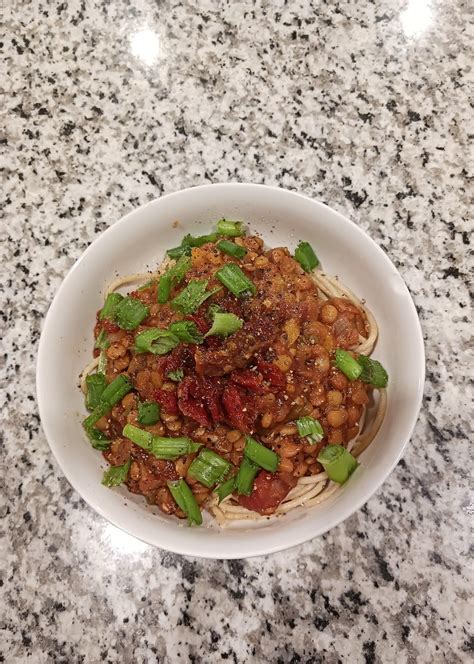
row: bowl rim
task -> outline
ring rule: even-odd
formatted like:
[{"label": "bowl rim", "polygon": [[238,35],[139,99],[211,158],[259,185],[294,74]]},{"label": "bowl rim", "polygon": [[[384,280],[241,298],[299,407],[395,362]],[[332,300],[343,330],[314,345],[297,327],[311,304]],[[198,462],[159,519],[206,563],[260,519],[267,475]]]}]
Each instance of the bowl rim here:
[{"label": "bowl rim", "polygon": [[[43,320],[36,361],[36,398],[42,427],[49,446],[55,460],[64,476],[86,504],[107,521],[124,532],[149,545],[180,555],[197,558],[223,560],[240,559],[266,555],[293,548],[325,533],[339,525],[355,513],[377,493],[401,459],[412,436],[420,414],[424,390],[425,374],[425,348],[421,323],[410,291],[403,278],[386,253],[369,234],[348,217],[319,200],[305,194],[277,186],[245,182],[225,182],[191,186],[163,195],[131,210],[120,218],[113,222],[92,241],[67,272],[56,291]],[[416,375],[418,381],[412,419],[403,443],[390,465],[372,484],[369,490],[340,515],[328,524],[305,533],[293,538],[289,545],[285,542],[269,546],[262,545],[254,547],[250,553],[243,553],[237,549],[224,555],[217,552],[191,551],[185,546],[169,545],[166,541],[158,543],[151,538],[147,538],[137,534],[115,516],[110,516],[102,506],[89,495],[85,495],[78,487],[78,483],[72,474],[64,469],[58,457],[53,441],[54,437],[50,429],[48,420],[45,416],[43,377],[47,366],[45,355],[46,331],[53,316],[60,295],[67,286],[71,277],[92,252],[97,241],[127,224],[131,217],[162,200],[170,201],[198,189],[212,191],[225,188],[262,190],[278,192],[309,202],[317,208],[323,209],[338,217],[344,223],[350,223],[353,230],[369,242],[387,266],[395,272],[399,283],[405,291],[407,305],[410,307],[417,334],[416,342],[420,350]]]}]

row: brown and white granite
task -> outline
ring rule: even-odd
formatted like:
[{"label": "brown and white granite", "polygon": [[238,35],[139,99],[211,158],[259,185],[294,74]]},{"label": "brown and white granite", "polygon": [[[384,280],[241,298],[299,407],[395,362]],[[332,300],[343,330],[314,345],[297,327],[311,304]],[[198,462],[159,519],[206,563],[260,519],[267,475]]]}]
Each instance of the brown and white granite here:
[{"label": "brown and white granite", "polygon": [[[419,0],[310,2],[305,0],[241,1],[67,0],[56,2],[22,0],[6,2],[2,43],[2,164],[4,168],[1,267],[3,337],[2,390],[1,586],[2,628],[0,659],[6,662],[260,662],[332,664],[339,662],[455,663],[471,661],[473,640],[469,633],[469,521],[473,511],[468,479],[472,463],[467,447],[470,431],[467,348],[470,323],[467,270],[470,243],[468,214],[469,160],[467,132],[473,117],[467,102],[472,60],[468,3]],[[222,562],[186,559],[151,548],[116,530],[88,508],[65,480],[52,457],[38,419],[34,393],[35,357],[42,319],[66,271],[102,230],[133,208],[160,195],[191,185],[227,181],[263,182],[298,190],[327,202],[365,228],[395,262],[412,291],[423,325],[427,354],[427,380],[423,412],[405,457],[379,492],[352,518],[322,537],[297,548],[262,559]]]}]

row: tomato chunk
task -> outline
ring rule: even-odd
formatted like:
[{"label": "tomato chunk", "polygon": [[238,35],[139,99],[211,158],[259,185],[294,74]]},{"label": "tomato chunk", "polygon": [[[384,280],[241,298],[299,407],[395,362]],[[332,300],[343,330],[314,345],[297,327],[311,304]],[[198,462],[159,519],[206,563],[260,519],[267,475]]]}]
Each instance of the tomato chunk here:
[{"label": "tomato chunk", "polygon": [[259,360],[257,365],[265,380],[267,380],[272,386],[277,387],[284,387],[286,384],[286,379],[284,374],[276,365],[271,362],[267,362],[263,360]]},{"label": "tomato chunk", "polygon": [[238,503],[247,509],[258,512],[263,515],[273,514],[277,508],[287,495],[295,483],[286,481],[287,477],[283,478],[279,473],[271,473],[261,470],[255,479],[252,493],[248,496],[238,496]]},{"label": "tomato chunk", "polygon": [[233,371],[231,375],[231,380],[236,383],[250,390],[259,391],[262,386],[262,379],[261,375],[249,370],[241,370]]},{"label": "tomato chunk", "polygon": [[229,383],[224,390],[222,398],[222,402],[229,421],[231,425],[242,432],[249,433],[253,430],[257,416],[255,409],[255,405],[253,397],[246,395],[243,389]]},{"label": "tomato chunk", "polygon": [[178,402],[177,397],[175,392],[170,392],[160,389],[153,389],[153,398],[156,402],[162,406],[163,411],[169,414],[178,414]]}]

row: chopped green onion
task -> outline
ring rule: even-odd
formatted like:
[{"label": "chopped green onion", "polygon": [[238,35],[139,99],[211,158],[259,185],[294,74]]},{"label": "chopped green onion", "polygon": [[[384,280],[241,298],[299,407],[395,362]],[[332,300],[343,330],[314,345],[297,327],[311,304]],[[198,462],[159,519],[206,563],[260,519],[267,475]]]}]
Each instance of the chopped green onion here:
[{"label": "chopped green onion", "polygon": [[188,256],[183,256],[179,257],[179,258],[174,265],[167,269],[167,273],[170,277],[173,285],[176,285],[182,281],[186,273],[190,269],[192,262]]},{"label": "chopped green onion", "polygon": [[253,295],[257,292],[256,286],[253,283],[244,273],[239,266],[234,263],[228,263],[222,267],[217,271],[215,276],[235,295],[238,297],[243,297]]},{"label": "chopped green onion", "polygon": [[214,232],[212,233],[196,237],[189,234],[184,237],[182,243],[187,246],[196,247],[200,247],[207,243],[211,243],[216,241],[218,237],[218,233]]},{"label": "chopped green onion", "polygon": [[173,498],[182,511],[186,514],[190,525],[194,524],[198,525],[202,525],[202,515],[196,499],[192,491],[183,479],[178,480],[180,481],[168,481],[167,484]]},{"label": "chopped green onion", "polygon": [[155,424],[159,421],[160,417],[160,406],[155,402],[138,402],[138,422],[146,426],[150,426]]},{"label": "chopped green onion", "polygon": [[106,471],[104,473],[102,481],[102,484],[108,487],[112,487],[117,486],[121,484],[126,481],[130,469],[131,461],[129,460],[124,464],[120,466],[112,466]]},{"label": "chopped green onion", "polygon": [[191,254],[191,250],[192,250],[191,246],[181,245],[180,246],[170,249],[167,250],[167,253],[170,258],[175,259],[176,259],[184,255],[188,256]]},{"label": "chopped green onion", "polygon": [[258,466],[245,456],[244,457],[235,478],[235,487],[239,495],[250,495],[253,487],[253,482],[260,469]]},{"label": "chopped green onion", "polygon": [[163,355],[169,352],[179,344],[179,338],[174,334],[171,331],[159,328],[151,328],[136,335],[135,340],[135,349],[137,353],[148,352],[159,355]]},{"label": "chopped green onion", "polygon": [[199,344],[203,342],[204,337],[199,331],[196,324],[192,321],[181,321],[170,324],[169,331],[173,333],[181,342],[195,344]]},{"label": "chopped green onion", "polygon": [[99,320],[108,319],[114,319],[117,307],[124,298],[120,293],[110,293],[106,299],[103,307],[99,314]]},{"label": "chopped green onion", "polygon": [[108,384],[105,375],[102,373],[94,373],[96,374],[91,374],[86,377],[86,385],[87,389],[86,394],[86,408],[91,411],[100,403],[101,396]]},{"label": "chopped green onion", "polygon": [[86,430],[91,427],[102,417],[111,410],[113,406],[117,403],[129,392],[133,389],[133,387],[128,377],[122,374],[114,379],[103,391],[99,403],[88,417],[82,422]]},{"label": "chopped green onion", "polygon": [[92,447],[98,450],[103,451],[107,450],[110,446],[111,442],[103,432],[98,429],[94,427],[90,427],[86,429],[86,433],[90,442]]},{"label": "chopped green onion", "polygon": [[171,380],[175,382],[180,382],[184,377],[184,372],[182,369],[178,369],[174,371],[170,371],[167,375],[167,377]]},{"label": "chopped green onion", "polygon": [[204,336],[217,335],[226,337],[241,329],[244,321],[232,313],[215,313],[214,315],[212,327]]},{"label": "chopped green onion", "polygon": [[227,240],[221,240],[216,245],[218,249],[224,253],[233,257],[239,259],[243,258],[247,252],[245,248],[239,245],[238,245],[231,241]]},{"label": "chopped green onion", "polygon": [[307,438],[311,444],[319,443],[324,437],[324,432],[322,427],[319,421],[310,416],[306,416],[296,420],[297,427],[299,436],[303,438]]},{"label": "chopped green onion", "polygon": [[193,247],[200,247],[209,242],[215,242],[218,237],[217,232],[205,235],[195,237],[189,234],[184,237],[180,246],[167,250],[167,253],[170,258],[179,258],[184,255],[190,256]]},{"label": "chopped green onion", "polygon": [[335,352],[335,366],[350,380],[356,380],[360,376],[362,372],[362,368],[358,362],[354,359],[350,353],[342,349],[337,349]]},{"label": "chopped green onion", "polygon": [[159,304],[163,304],[167,302],[169,298],[171,290],[171,279],[169,274],[165,274],[160,278],[157,290],[157,300]]},{"label": "chopped green onion", "polygon": [[388,373],[379,361],[375,360],[364,355],[359,355],[357,361],[362,368],[362,371],[360,375],[360,379],[376,388],[386,388],[388,381]]},{"label": "chopped green onion", "polygon": [[202,444],[196,443],[189,438],[185,437],[170,438],[157,436],[128,423],[123,430],[123,435],[140,447],[144,449],[152,455],[159,459],[171,460],[184,455],[193,453],[198,451]]},{"label": "chopped green onion", "polygon": [[160,279],[158,287],[157,296],[158,303],[163,304],[168,301],[172,287],[180,283],[183,279],[186,273],[191,266],[191,260],[187,255],[183,255],[178,258],[176,263],[167,270]]},{"label": "chopped green onion", "polygon": [[192,462],[188,470],[188,474],[193,478],[205,486],[210,488],[223,479],[228,473],[232,466],[228,461],[209,449],[202,449],[199,454]]},{"label": "chopped green onion", "polygon": [[135,329],[149,315],[149,309],[139,300],[127,296],[119,303],[115,312],[115,321],[119,327],[128,331]]},{"label": "chopped green onion", "polygon": [[110,345],[106,331],[103,328],[99,333],[96,339],[94,346],[95,349],[106,350]]},{"label": "chopped green onion", "polygon": [[343,484],[355,470],[359,464],[357,460],[350,454],[347,449],[340,445],[327,445],[319,454],[317,461],[322,464],[330,480],[338,483]]},{"label": "chopped green onion", "polygon": [[298,245],[295,251],[295,259],[301,266],[306,272],[309,272],[319,265],[319,260],[316,255],[313,249],[309,243],[302,240]]},{"label": "chopped green onion", "polygon": [[171,306],[185,315],[188,315],[195,312],[200,307],[202,303],[219,290],[207,291],[208,280],[192,280],[171,302]]},{"label": "chopped green onion", "polygon": [[209,305],[207,313],[208,317],[212,320],[215,314],[218,313],[224,313],[224,310],[220,305],[213,303]]},{"label": "chopped green onion", "polygon": [[215,488],[213,492],[217,495],[220,503],[225,498],[232,493],[235,489],[235,483],[236,477],[232,477],[226,481]]},{"label": "chopped green onion", "polygon": [[246,444],[244,450],[244,456],[255,464],[271,472],[276,472],[280,459],[280,458],[276,453],[258,442],[250,436],[246,436]]},{"label": "chopped green onion", "polygon": [[243,227],[243,222],[235,221],[230,221],[223,218],[217,222],[217,232],[221,235],[233,237],[240,236],[244,234]]},{"label": "chopped green onion", "polygon": [[105,351],[101,351],[100,355],[99,356],[99,360],[97,368],[97,372],[100,373],[104,373],[105,375],[107,364],[107,357]]}]

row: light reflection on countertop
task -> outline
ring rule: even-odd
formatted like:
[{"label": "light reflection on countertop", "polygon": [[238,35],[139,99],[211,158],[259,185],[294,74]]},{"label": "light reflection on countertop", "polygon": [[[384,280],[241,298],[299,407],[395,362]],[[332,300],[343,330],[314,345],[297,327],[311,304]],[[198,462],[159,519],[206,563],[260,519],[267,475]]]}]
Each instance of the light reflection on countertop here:
[{"label": "light reflection on countertop", "polygon": [[158,34],[149,28],[143,28],[133,33],[130,37],[130,45],[131,53],[146,65],[150,66],[156,63],[160,54],[160,38]]},{"label": "light reflection on countertop", "polygon": [[424,34],[430,27],[433,21],[433,12],[431,0],[408,0],[406,7],[400,13],[400,19],[404,32],[406,36],[416,38]]}]

